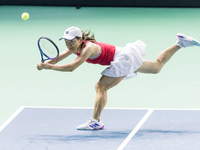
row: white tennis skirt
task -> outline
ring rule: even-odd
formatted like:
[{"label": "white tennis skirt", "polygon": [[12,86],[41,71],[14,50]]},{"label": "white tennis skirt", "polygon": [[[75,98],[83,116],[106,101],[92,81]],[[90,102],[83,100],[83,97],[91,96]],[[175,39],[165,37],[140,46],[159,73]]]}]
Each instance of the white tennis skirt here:
[{"label": "white tennis skirt", "polygon": [[109,67],[104,70],[101,74],[107,76],[112,77],[116,77],[127,76],[123,79],[129,79],[134,77],[137,76],[136,70],[141,66],[144,60],[143,57],[146,55],[145,50],[146,46],[145,43],[140,40],[137,40],[137,41],[133,43],[129,43],[124,47],[116,47],[116,50],[114,58]]}]

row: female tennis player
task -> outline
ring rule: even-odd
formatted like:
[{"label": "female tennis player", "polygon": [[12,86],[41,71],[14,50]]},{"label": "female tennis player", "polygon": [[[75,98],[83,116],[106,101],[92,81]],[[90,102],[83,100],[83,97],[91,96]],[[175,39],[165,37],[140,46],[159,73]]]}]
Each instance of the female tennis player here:
[{"label": "female tennis player", "polygon": [[[139,40],[133,43],[129,43],[124,47],[119,47],[112,45],[98,42],[97,43],[93,35],[91,37],[89,32],[83,32],[78,28],[73,26],[64,31],[64,36],[60,39],[64,39],[67,47],[65,51],[61,53],[57,59],[53,60],[49,60],[43,63],[39,62],[37,65],[37,70],[48,69],[59,71],[73,72],[73,71],[86,61],[86,62],[96,64],[105,65],[110,66],[102,72],[102,76],[95,86],[96,96],[94,108],[93,115],[91,119],[85,123],[77,127],[77,129],[82,130],[95,130],[104,128],[104,124],[100,120],[100,116],[107,102],[107,91],[111,88],[115,86],[120,82],[125,79],[129,79],[135,77],[137,74],[137,72],[144,73],[148,73],[155,74],[160,72],[162,68],[168,61],[180,48],[192,46],[200,46],[200,42],[191,37],[187,36],[183,34],[177,34],[177,39],[175,44],[160,53],[155,61],[147,60],[142,59],[146,54],[145,52],[146,44]],[[72,54],[78,55],[72,63],[60,65],[54,65],[58,62]]]}]

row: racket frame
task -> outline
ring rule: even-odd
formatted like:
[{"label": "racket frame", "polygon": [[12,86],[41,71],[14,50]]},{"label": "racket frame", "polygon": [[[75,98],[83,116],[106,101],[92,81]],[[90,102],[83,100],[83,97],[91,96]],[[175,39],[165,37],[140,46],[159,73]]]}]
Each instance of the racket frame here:
[{"label": "racket frame", "polygon": [[[38,47],[41,55],[41,62],[44,63],[44,61],[51,59],[52,60],[58,58],[59,54],[59,50],[56,44],[50,39],[46,37],[40,37],[38,40],[37,45],[38,43]],[[39,43],[41,39],[43,39],[47,40],[52,44],[54,45],[57,51],[57,56],[55,57],[50,57],[45,54],[42,50]],[[43,57],[44,55],[46,58],[46,59]]]}]

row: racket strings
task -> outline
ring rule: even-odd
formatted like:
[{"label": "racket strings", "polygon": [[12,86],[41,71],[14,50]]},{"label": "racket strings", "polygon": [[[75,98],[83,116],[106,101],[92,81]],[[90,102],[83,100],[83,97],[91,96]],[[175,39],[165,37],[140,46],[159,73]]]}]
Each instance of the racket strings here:
[{"label": "racket strings", "polygon": [[52,43],[47,40],[43,39],[41,39],[40,42],[40,46],[42,50],[45,55],[51,58],[53,58],[57,56],[58,52],[56,48]]}]

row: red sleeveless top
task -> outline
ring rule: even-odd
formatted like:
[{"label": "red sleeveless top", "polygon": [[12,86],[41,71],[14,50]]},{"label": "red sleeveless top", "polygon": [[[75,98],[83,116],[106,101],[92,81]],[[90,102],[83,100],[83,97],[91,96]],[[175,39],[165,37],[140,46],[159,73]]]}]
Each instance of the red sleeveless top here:
[{"label": "red sleeveless top", "polygon": [[[96,57],[92,58],[88,58],[86,61],[86,62],[94,64],[106,65],[110,65],[111,61],[113,61],[115,53],[115,51],[116,49],[114,45],[104,43],[98,42],[93,42],[96,44],[100,46],[101,47],[101,51],[99,55]],[[85,41],[83,39],[82,45],[82,49],[84,46],[88,41]],[[78,55],[80,55],[80,53],[78,52],[75,53]]]}]

